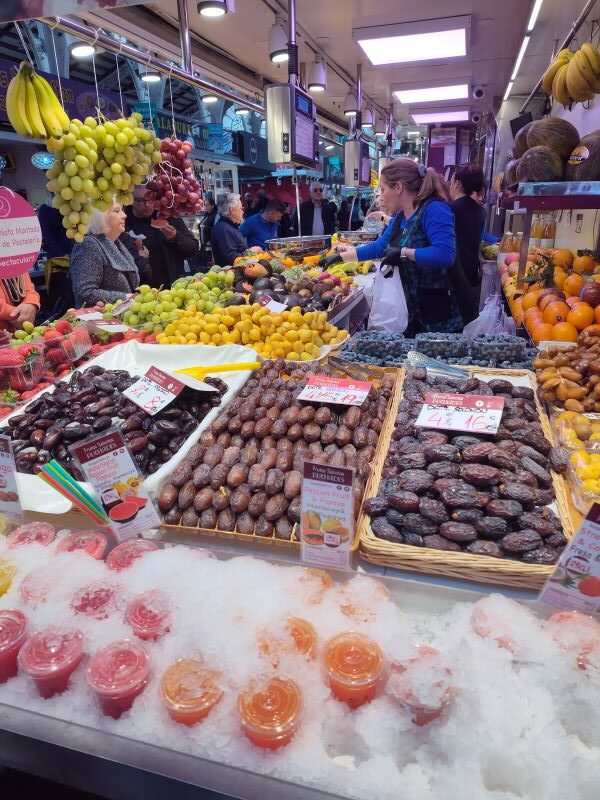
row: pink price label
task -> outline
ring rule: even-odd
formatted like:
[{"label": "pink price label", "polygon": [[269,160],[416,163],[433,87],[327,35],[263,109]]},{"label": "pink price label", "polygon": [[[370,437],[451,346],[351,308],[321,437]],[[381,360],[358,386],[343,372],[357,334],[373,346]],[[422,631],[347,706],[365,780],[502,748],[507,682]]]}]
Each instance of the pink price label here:
[{"label": "pink price label", "polygon": [[503,412],[505,399],[501,397],[474,395],[466,395],[447,393],[426,393],[424,403],[414,425],[419,427],[489,434],[495,433],[499,427]]},{"label": "pink price label", "polygon": [[314,402],[330,403],[344,405],[353,405],[360,406],[366,399],[372,386],[372,382],[357,381],[346,379],[331,378],[327,376],[311,376],[302,392],[298,395],[298,399]]},{"label": "pink price label", "polygon": [[157,414],[176,398],[185,387],[184,383],[156,367],[152,366],[147,371],[144,376],[122,393],[143,410],[152,415]]},{"label": "pink price label", "polygon": [[35,264],[40,252],[42,241],[41,228],[34,208],[22,197],[6,187],[0,187],[0,279],[11,278],[27,273],[31,267]]}]

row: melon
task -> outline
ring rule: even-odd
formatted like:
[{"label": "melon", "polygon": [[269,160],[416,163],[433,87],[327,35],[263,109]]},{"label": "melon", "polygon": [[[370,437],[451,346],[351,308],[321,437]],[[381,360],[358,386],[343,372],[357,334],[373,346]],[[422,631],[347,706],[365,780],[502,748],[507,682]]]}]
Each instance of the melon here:
[{"label": "melon", "polygon": [[529,146],[527,142],[527,134],[530,128],[533,124],[533,121],[523,126],[517,133],[514,138],[513,153],[515,159],[518,159],[525,153]]},{"label": "melon", "polygon": [[564,168],[561,157],[553,150],[545,146],[536,146],[529,149],[520,160],[517,170],[517,177],[519,182],[547,182],[562,180]]},{"label": "melon", "polygon": [[518,182],[517,173],[520,159],[516,158],[507,162],[505,168],[505,183],[506,187],[512,186]]},{"label": "melon", "polygon": [[567,161],[572,152],[579,142],[579,135],[575,127],[569,122],[562,119],[546,117],[531,123],[527,133],[527,143],[529,148],[540,146],[548,147],[560,156],[563,161]]},{"label": "melon", "polygon": [[589,134],[582,139],[571,155],[567,163],[565,176],[567,180],[578,181],[600,180],[600,130]]}]

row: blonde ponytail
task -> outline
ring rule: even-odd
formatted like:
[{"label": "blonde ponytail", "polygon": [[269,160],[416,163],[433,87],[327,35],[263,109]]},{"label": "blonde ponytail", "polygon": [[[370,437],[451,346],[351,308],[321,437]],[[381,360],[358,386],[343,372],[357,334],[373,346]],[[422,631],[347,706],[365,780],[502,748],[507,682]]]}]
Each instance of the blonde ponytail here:
[{"label": "blonde ponytail", "polygon": [[442,180],[433,168],[426,168],[422,165],[418,165],[411,158],[399,157],[384,167],[381,172],[381,177],[388,185],[393,186],[398,183],[403,183],[414,196],[414,202],[416,207],[431,198],[449,201],[449,193]]}]

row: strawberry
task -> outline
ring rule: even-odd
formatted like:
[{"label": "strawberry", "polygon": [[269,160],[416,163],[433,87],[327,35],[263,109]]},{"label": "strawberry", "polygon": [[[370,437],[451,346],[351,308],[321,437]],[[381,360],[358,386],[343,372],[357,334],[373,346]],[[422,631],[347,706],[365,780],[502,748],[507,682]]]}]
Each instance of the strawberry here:
[{"label": "strawberry", "polygon": [[0,405],[0,418],[4,418],[6,416],[13,410],[11,406],[6,406],[2,405],[1,407]]},{"label": "strawberry", "polygon": [[61,348],[53,348],[51,349],[47,349],[46,353],[46,357],[49,362],[54,365],[60,365],[64,360],[64,356],[63,352]]},{"label": "strawberry", "polygon": [[68,321],[63,319],[64,320],[58,320],[54,325],[54,329],[61,334],[65,334],[69,333],[73,330],[72,326]]},{"label": "strawberry", "polygon": [[57,366],[57,374],[61,377],[66,374],[71,372],[71,365],[67,363],[62,363]]},{"label": "strawberry", "polygon": [[156,343],[156,334],[152,333],[146,337],[145,342],[146,344],[155,343]]},{"label": "strawberry", "polygon": [[19,351],[8,348],[4,348],[0,350],[0,368],[15,367],[22,366],[25,362],[25,358]]},{"label": "strawberry", "polygon": [[58,331],[53,329],[48,329],[44,332],[43,337],[47,343],[53,342],[61,342],[64,338],[62,334]]},{"label": "strawberry", "polygon": [[89,349],[88,355],[93,356],[103,352],[104,348],[105,347],[101,344],[97,343],[93,345],[92,346],[90,350]]}]

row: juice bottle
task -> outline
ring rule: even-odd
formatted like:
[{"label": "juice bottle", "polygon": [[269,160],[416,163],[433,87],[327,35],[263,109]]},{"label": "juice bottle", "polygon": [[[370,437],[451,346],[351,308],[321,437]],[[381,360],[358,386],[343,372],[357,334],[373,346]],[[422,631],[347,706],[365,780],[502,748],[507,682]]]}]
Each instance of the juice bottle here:
[{"label": "juice bottle", "polygon": [[71,602],[71,607],[74,612],[78,614],[82,614],[97,619],[106,619],[112,610],[116,608],[116,587],[101,582],[97,582],[84,587],[76,592]]},{"label": "juice bottle", "polygon": [[18,657],[18,662],[21,669],[32,678],[40,695],[44,698],[48,698],[67,689],[70,677],[81,661],[84,653],[83,648],[83,636],[79,630],[68,630],[55,626],[49,626],[34,634],[28,638],[21,648]]},{"label": "juice bottle", "polygon": [[16,675],[18,670],[18,653],[26,637],[27,619],[23,613],[17,610],[4,609],[0,611],[0,685]]},{"label": "juice bottle", "polygon": [[240,714],[242,729],[246,737],[256,746],[274,750],[288,744],[295,734],[302,705],[301,691],[294,681],[279,677],[275,677],[264,682],[253,680],[245,692],[241,693],[238,699],[238,709]]},{"label": "juice bottle", "polygon": [[556,224],[553,215],[550,214],[543,217],[544,220],[543,229],[541,237],[541,248],[548,249],[554,248],[556,233]]},{"label": "juice bottle", "polygon": [[51,524],[43,522],[31,522],[23,525],[17,528],[7,535],[7,541],[9,549],[33,543],[37,543],[46,546],[53,542],[56,534],[55,528]]},{"label": "juice bottle", "polygon": [[540,214],[534,214],[530,232],[530,239],[529,252],[532,252],[541,247],[541,242],[543,227],[542,219]]},{"label": "juice bottle", "polygon": [[161,683],[161,697],[171,718],[176,722],[190,726],[204,719],[220,701],[223,695],[223,691],[215,682],[216,673],[206,668],[202,661],[193,659],[183,659],[176,662],[167,669],[163,676]]},{"label": "juice bottle", "polygon": [[327,642],[323,655],[326,679],[335,697],[354,709],[375,698],[386,679],[388,668],[387,660],[380,647],[368,637],[359,633],[346,632],[337,635]]},{"label": "juice bottle", "polygon": [[9,562],[3,559],[0,559],[0,596],[6,593],[10,588],[12,581],[16,572],[16,568]]},{"label": "juice bottle", "polygon": [[119,572],[130,567],[135,560],[148,552],[155,551],[159,549],[158,545],[153,541],[145,539],[130,539],[118,545],[111,551],[106,559],[106,565],[109,569]]},{"label": "juice bottle", "polygon": [[403,707],[411,711],[413,722],[421,727],[440,716],[450,701],[452,670],[444,664],[440,652],[431,647],[419,646],[415,657],[402,664],[393,663],[386,691]]},{"label": "juice bottle", "polygon": [[132,628],[134,635],[143,640],[156,640],[169,631],[170,611],[168,599],[160,592],[156,590],[149,590],[131,601],[127,607],[125,614],[125,620]]},{"label": "juice bottle", "polygon": [[87,682],[95,693],[104,714],[117,719],[132,706],[135,699],[143,690],[148,680],[150,660],[147,652],[143,646],[136,642],[127,639],[109,644],[91,658],[87,671]]},{"label": "juice bottle", "polygon": [[108,541],[106,535],[100,531],[94,530],[86,530],[82,531],[72,531],[62,538],[56,547],[57,554],[79,550],[83,551],[95,559],[99,560],[103,559],[105,553],[108,545]]}]

